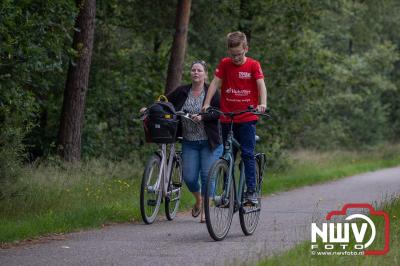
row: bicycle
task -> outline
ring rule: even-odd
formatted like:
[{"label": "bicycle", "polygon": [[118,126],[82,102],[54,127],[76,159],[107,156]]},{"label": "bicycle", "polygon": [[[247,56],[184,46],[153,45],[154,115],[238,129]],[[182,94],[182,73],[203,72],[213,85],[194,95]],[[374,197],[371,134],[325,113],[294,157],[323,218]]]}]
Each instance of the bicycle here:
[{"label": "bicycle", "polygon": [[[165,204],[165,213],[168,220],[173,220],[176,216],[179,206],[182,191],[182,164],[181,151],[177,151],[173,142],[169,144],[158,144],[159,148],[147,161],[141,183],[140,198],[140,208],[143,221],[147,224],[152,224],[156,218],[161,204],[164,198]],[[193,121],[190,117],[188,113],[182,112],[177,112],[176,115]],[[142,121],[146,114],[145,111],[141,116]]]},{"label": "bicycle", "polygon": [[258,199],[258,203],[249,205],[245,204],[243,196],[245,187],[244,163],[241,159],[239,166],[240,173],[238,187],[234,175],[235,163],[233,146],[240,150],[240,145],[233,135],[233,119],[235,116],[249,112],[258,115],[270,117],[268,114],[260,113],[250,107],[248,110],[233,112],[222,112],[218,110],[211,110],[226,116],[230,117],[230,130],[225,141],[223,155],[213,165],[210,170],[207,180],[207,184],[205,193],[204,204],[205,216],[207,228],[210,235],[214,240],[219,241],[224,239],[228,233],[232,222],[233,214],[239,211],[239,215],[241,228],[244,234],[249,235],[253,234],[257,226],[261,209],[261,198],[263,175],[266,165],[266,157],[264,153],[259,153],[255,154],[256,166],[256,191]]}]

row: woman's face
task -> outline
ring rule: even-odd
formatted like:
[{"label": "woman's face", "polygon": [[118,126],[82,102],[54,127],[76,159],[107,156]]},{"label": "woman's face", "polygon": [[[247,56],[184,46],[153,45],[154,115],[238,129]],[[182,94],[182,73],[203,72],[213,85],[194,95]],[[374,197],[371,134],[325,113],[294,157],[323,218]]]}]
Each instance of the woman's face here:
[{"label": "woman's face", "polygon": [[191,69],[191,76],[192,82],[196,83],[200,82],[204,82],[206,74],[205,70],[203,65],[199,63],[196,63],[195,65],[194,63]]}]

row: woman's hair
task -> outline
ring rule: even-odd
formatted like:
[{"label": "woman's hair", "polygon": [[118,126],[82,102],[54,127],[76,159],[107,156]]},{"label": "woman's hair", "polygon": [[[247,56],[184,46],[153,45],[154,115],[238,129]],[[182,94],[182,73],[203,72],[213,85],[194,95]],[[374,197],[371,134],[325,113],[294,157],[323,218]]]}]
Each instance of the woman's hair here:
[{"label": "woman's hair", "polygon": [[205,61],[203,60],[196,60],[192,62],[191,65],[191,69],[193,66],[193,65],[197,64],[201,64],[203,67],[205,72],[207,72],[207,65]]},{"label": "woman's hair", "polygon": [[228,49],[237,47],[241,45],[243,45],[243,48],[246,48],[248,44],[247,45],[247,40],[246,36],[243,32],[237,31],[233,32],[232,32],[227,35],[227,41]]}]

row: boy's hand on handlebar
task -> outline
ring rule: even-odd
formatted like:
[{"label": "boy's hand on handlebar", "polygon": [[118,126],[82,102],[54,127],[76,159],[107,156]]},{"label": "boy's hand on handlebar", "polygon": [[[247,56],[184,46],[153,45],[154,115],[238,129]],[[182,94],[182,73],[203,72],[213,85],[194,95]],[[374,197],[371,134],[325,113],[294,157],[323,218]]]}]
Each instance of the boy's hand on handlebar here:
[{"label": "boy's hand on handlebar", "polygon": [[144,113],[147,109],[146,107],[142,107],[139,111],[140,113]]},{"label": "boy's hand on handlebar", "polygon": [[201,110],[203,112],[207,112],[209,107],[211,106],[208,104],[204,104]]},{"label": "boy's hand on handlebar", "polygon": [[264,113],[266,110],[266,105],[265,104],[261,104],[257,106],[257,111],[261,113]]}]

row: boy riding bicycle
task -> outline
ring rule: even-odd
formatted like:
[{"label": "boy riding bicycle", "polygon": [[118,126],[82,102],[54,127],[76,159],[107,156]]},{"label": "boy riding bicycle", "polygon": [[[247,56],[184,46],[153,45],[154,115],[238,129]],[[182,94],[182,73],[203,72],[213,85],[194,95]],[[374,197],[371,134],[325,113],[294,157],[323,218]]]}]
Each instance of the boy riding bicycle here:
[{"label": "boy riding bicycle", "polygon": [[[204,111],[208,109],[212,98],[218,88],[221,88],[221,102],[220,107],[222,112],[231,112],[248,109],[249,106],[257,106],[257,111],[264,113],[266,109],[267,101],[267,93],[262,70],[259,62],[249,57],[245,57],[248,50],[247,39],[244,33],[237,31],[228,34],[227,39],[229,57],[223,58],[215,71],[213,79],[209,87],[203,107]],[[233,128],[234,136],[239,142],[241,146],[242,152],[241,156],[244,163],[247,190],[244,196],[247,204],[258,204],[258,199],[255,190],[255,160],[254,156],[255,144],[255,126],[259,117],[250,113],[245,113],[234,118],[234,124]],[[229,129],[229,118],[221,116],[222,134],[223,140],[226,140]]]}]

